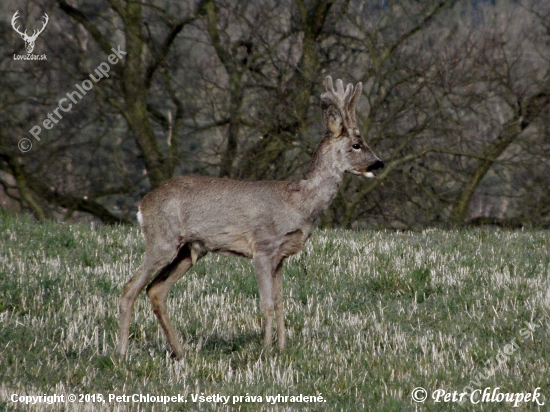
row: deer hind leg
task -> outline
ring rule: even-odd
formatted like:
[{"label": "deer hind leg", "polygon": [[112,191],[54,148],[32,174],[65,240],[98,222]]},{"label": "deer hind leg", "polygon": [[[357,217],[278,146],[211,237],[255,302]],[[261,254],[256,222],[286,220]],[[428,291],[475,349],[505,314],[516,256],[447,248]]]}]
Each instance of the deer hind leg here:
[{"label": "deer hind leg", "polygon": [[161,250],[157,254],[159,257],[155,259],[146,251],[144,262],[137,270],[132,278],[125,284],[119,303],[119,324],[117,348],[117,353],[121,356],[125,356],[127,352],[129,340],[129,331],[133,305],[139,294],[147,284],[151,278],[161,272],[176,257],[176,253],[161,253]]},{"label": "deer hind leg", "polygon": [[192,244],[187,244],[182,247],[173,263],[169,266],[155,278],[147,288],[147,295],[153,307],[153,310],[161,325],[172,350],[172,356],[178,359],[184,358],[184,350],[177,333],[170,321],[168,316],[166,303],[169,291],[172,286],[192,267],[197,260],[204,256],[206,252],[198,242],[192,242]]}]

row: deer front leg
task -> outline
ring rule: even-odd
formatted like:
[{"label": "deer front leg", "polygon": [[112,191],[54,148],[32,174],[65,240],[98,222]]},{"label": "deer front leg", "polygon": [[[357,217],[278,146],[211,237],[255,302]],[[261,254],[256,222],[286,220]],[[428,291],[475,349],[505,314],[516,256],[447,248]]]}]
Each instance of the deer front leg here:
[{"label": "deer front leg", "polygon": [[274,266],[272,260],[267,255],[255,255],[253,258],[255,271],[260,293],[260,306],[263,318],[262,320],[262,324],[264,332],[264,341],[263,346],[266,348],[271,346],[272,342],[272,324],[274,312],[273,283]]},{"label": "deer front leg", "polygon": [[278,344],[278,349],[281,351],[285,349],[286,343],[286,334],[284,320],[283,302],[282,289],[282,272],[283,260],[277,266],[273,276],[273,285],[274,307],[276,321]]}]

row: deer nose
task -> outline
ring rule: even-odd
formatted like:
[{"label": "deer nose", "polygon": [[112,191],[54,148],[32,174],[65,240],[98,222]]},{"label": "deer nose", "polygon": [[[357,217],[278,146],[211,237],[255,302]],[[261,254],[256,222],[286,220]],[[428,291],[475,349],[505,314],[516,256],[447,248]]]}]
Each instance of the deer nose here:
[{"label": "deer nose", "polygon": [[368,171],[383,169],[384,168],[384,164],[383,161],[379,160],[377,160],[374,164],[370,166],[367,170]]}]

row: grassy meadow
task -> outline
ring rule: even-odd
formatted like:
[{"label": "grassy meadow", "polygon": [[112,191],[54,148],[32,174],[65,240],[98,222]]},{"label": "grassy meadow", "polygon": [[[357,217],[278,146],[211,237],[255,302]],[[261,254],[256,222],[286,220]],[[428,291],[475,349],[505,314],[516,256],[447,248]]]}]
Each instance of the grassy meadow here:
[{"label": "grassy meadow", "polygon": [[[500,387],[500,392],[533,392],[538,386],[546,404],[540,408],[536,402],[520,403],[520,410],[542,410],[550,408],[550,232],[533,230],[509,231],[492,229],[430,230],[418,232],[316,230],[302,253],[287,260],[284,269],[285,312],[289,346],[285,352],[261,349],[259,297],[251,261],[210,254],[199,262],[170,292],[169,314],[188,352],[185,361],[173,361],[167,352],[167,342],[144,293],[134,307],[128,359],[120,359],[113,355],[116,340],[118,300],[122,287],[140,264],[144,248],[138,227],[110,227],[42,222],[0,214],[0,410],[138,411],[191,410],[231,410],[424,411],[515,410],[510,403],[436,402],[431,395],[437,388],[450,392]],[[12,402],[12,396],[56,395],[76,394],[78,401],[54,404],[38,403],[33,406]],[[180,396],[180,401],[164,404],[149,402],[135,403],[122,396],[135,394],[155,396]],[[411,394],[416,387],[427,388],[428,400],[414,403]],[[297,396],[314,396],[318,402],[305,402]],[[220,396],[230,396],[226,406]],[[289,398],[271,399],[278,394]]]}]

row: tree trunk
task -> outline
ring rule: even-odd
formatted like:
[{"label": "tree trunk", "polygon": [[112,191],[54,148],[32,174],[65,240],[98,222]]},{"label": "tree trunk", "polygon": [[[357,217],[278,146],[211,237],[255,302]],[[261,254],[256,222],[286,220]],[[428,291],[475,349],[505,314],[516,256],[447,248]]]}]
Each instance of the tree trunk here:
[{"label": "tree trunk", "polygon": [[159,186],[164,181],[171,177],[165,165],[165,158],[161,151],[150,121],[146,103],[147,91],[145,84],[145,73],[142,54],[145,46],[142,36],[142,3],[128,2],[125,10],[124,21],[126,32],[126,57],[123,80],[126,116],[129,127],[143,156],[150,183],[153,189]]}]

